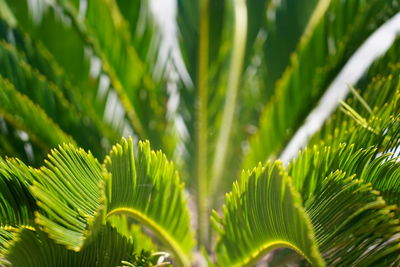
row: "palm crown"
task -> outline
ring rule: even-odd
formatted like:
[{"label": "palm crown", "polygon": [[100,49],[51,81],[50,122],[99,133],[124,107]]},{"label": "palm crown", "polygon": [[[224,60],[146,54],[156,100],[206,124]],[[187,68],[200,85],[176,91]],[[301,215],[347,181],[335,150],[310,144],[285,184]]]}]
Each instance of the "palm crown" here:
[{"label": "palm crown", "polygon": [[[226,266],[246,266],[254,264],[272,250],[269,265],[278,266],[291,261],[318,266],[395,266],[400,264],[400,171],[398,157],[400,141],[399,39],[395,41],[385,55],[376,60],[318,132],[309,139],[307,145],[285,166],[277,159],[345,63],[371,34],[400,9],[399,0],[265,0],[177,1],[177,19],[180,54],[185,67],[173,55],[162,61],[159,54],[163,36],[147,1],[113,0],[44,0],[30,1],[0,0],[0,262],[5,265],[24,266],[118,266],[160,266],[169,262],[182,266],[200,265],[199,253],[205,257],[209,265]],[[169,102],[178,101],[176,107]]]}]

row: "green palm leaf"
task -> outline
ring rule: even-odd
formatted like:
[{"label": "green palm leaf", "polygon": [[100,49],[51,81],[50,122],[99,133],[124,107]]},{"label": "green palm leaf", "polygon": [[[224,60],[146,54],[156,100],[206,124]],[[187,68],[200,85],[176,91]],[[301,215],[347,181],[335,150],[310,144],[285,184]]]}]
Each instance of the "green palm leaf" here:
[{"label": "green palm leaf", "polygon": [[[378,153],[395,152],[398,156],[397,148],[400,143],[400,117],[398,116],[400,109],[399,101],[400,95],[399,80],[397,76],[400,69],[398,65],[392,62],[397,62],[396,55],[397,49],[400,43],[399,38],[384,56],[376,61],[365,76],[359,83],[359,89],[349,95],[345,103],[336,111],[316,134],[309,140],[309,145],[322,143],[333,147],[337,147],[342,143],[352,144],[358,148],[367,148],[374,145],[377,149],[375,155],[376,157]],[[387,74],[385,66],[390,66],[390,74]]]},{"label": "green palm leaf", "polygon": [[121,143],[113,147],[109,155],[104,162],[104,167],[111,175],[107,184],[107,217],[115,215],[125,215],[131,217],[152,230],[176,256],[176,260],[183,266],[189,266],[189,259],[194,243],[192,234],[190,228],[189,215],[183,195],[183,185],[180,183],[178,175],[174,167],[161,152],[155,152],[150,150],[150,146],[148,142],[139,142],[136,158],[134,154],[133,142],[130,138],[127,142],[124,138]]},{"label": "green palm leaf", "polygon": [[[398,169],[398,164],[387,160],[388,154],[374,159],[376,149],[372,148],[356,150],[354,145],[342,145],[337,148],[315,146],[310,149],[304,149],[288,167],[289,174],[294,177],[294,186],[303,195],[303,204],[313,223],[320,250],[327,264],[349,265],[356,264],[360,266],[375,266],[376,262],[384,261],[387,255],[399,253],[399,240],[396,236],[400,230],[398,216],[398,207],[389,204],[397,203],[398,199],[394,197],[398,195],[400,183]],[[376,190],[382,190],[382,194]]]},{"label": "green palm leaf", "polygon": [[334,265],[341,266],[376,266],[380,263],[385,262],[385,258],[389,255],[394,254],[398,254],[400,250],[400,240],[395,236],[400,232],[398,216],[398,209],[394,206],[386,205],[385,201],[379,196],[379,192],[374,191],[371,185],[355,179],[351,177],[346,178],[344,173],[337,171],[329,176],[318,184],[318,188],[315,192],[314,196],[305,202],[305,208],[310,217],[315,230],[315,234],[319,248],[328,266]]},{"label": "green palm leaf", "polygon": [[36,105],[27,97],[16,90],[13,85],[0,76],[0,86],[2,90],[0,92],[0,101],[2,104],[0,107],[0,114],[10,123],[15,127],[28,133],[33,142],[35,142],[43,148],[47,149],[51,146],[55,146],[58,144],[65,142],[75,143],[72,138],[63,132],[46,114],[40,107]]},{"label": "green palm leaf", "polygon": [[[332,1],[321,1],[315,10],[303,36],[300,41],[295,54],[291,57],[291,63],[277,84],[275,93],[271,100],[265,107],[260,120],[259,131],[250,141],[251,150],[245,158],[244,166],[248,167],[253,166],[259,161],[264,161],[272,157],[277,157],[291,137],[311,110],[336,74],[355,50],[368,36],[374,30],[397,11],[398,1],[372,1],[356,0],[346,1],[334,0]],[[346,27],[352,25],[350,29]]]},{"label": "green palm leaf", "polygon": [[17,160],[13,159],[3,160],[0,156],[0,186],[1,190],[0,201],[0,223],[1,227],[17,227],[23,225],[33,225],[34,217],[34,213],[37,209],[37,206],[31,193],[29,190],[29,186],[31,185],[33,178],[30,174],[28,169],[24,164]]},{"label": "green palm leaf", "polygon": [[9,242],[16,239],[17,234],[21,228],[32,229],[34,224],[34,212],[38,210],[38,209],[33,196],[29,189],[30,185],[32,184],[33,178],[28,168],[21,162],[15,159],[7,159],[5,160],[0,157],[0,238],[0,263],[5,264],[4,254],[6,253]]},{"label": "green palm leaf", "polygon": [[267,103],[274,91],[276,82],[282,75],[289,62],[290,56],[295,50],[298,43],[307,25],[307,23],[318,1],[316,0],[292,0],[270,1],[257,1],[253,0],[247,2],[249,13],[249,25],[248,40],[246,48],[247,60],[253,60],[245,65],[246,71],[243,78],[243,85],[246,89],[241,91],[242,97],[239,105],[243,106],[240,116],[244,123],[247,127],[256,126],[263,106]]},{"label": "green palm leaf", "polygon": [[[103,121],[103,116],[104,110],[95,111],[95,107],[100,105],[93,105],[93,99],[96,95],[90,95],[90,105],[82,105],[82,94],[86,95],[90,94],[90,90],[79,90],[73,86],[64,74],[64,69],[61,69],[46,49],[40,43],[34,42],[27,35],[22,33],[19,29],[10,27],[4,21],[0,21],[1,57],[1,61],[4,65],[1,69],[1,74],[11,82],[17,90],[28,96],[32,101],[41,106],[48,116],[54,120],[64,131],[72,136],[78,143],[81,147],[90,148],[96,156],[103,157],[109,148],[106,144],[102,146],[97,145],[106,138],[112,144],[120,138],[120,134],[113,129]],[[84,87],[90,89],[90,85]],[[49,152],[46,149],[44,153]]]},{"label": "green palm leaf", "polygon": [[56,243],[51,239],[44,232],[25,229],[20,231],[14,241],[10,242],[7,253],[5,256],[7,261],[12,262],[12,266],[105,266],[121,266],[123,261],[130,262],[139,266],[148,266],[145,264],[151,264],[150,253],[136,254],[135,248],[132,242],[132,238],[125,237],[118,233],[117,229],[105,224],[98,232],[95,236],[91,237],[90,241],[78,252],[67,250],[63,246]]},{"label": "green palm leaf", "polygon": [[96,231],[96,223],[102,220],[102,211],[104,198],[100,189],[103,180],[101,171],[101,167],[97,160],[89,153],[84,152],[82,149],[77,149],[70,145],[64,145],[55,150],[53,149],[46,162],[47,167],[43,167],[37,170],[32,170],[35,180],[31,190],[41,211],[35,214],[35,221],[56,243],[61,244],[72,250],[79,251],[83,245],[87,237],[91,232]]},{"label": "green palm leaf", "polygon": [[[145,63],[140,57],[137,49],[134,45],[133,38],[130,34],[130,30],[128,22],[121,13],[116,1],[100,0],[96,2],[91,2],[86,11],[85,17],[83,20],[79,18],[78,11],[78,5],[74,1],[62,0],[57,2],[72,20],[78,31],[85,39],[102,61],[104,69],[110,78],[113,86],[118,94],[122,104],[131,123],[137,135],[142,138],[149,138],[159,148],[163,143],[163,133],[165,133],[167,128],[165,102],[167,97],[164,84],[151,75],[149,73],[151,63],[155,64],[156,60],[150,61]],[[154,30],[154,40],[157,40],[157,34]],[[148,26],[154,28],[154,24],[146,25],[145,23],[144,27]],[[97,17],[103,17],[100,22]],[[123,6],[123,2],[119,3]]]},{"label": "green palm leaf", "polygon": [[227,194],[226,204],[223,208],[223,219],[214,213],[214,220],[220,233],[220,239],[217,245],[217,263],[221,266],[249,266],[253,264],[268,252],[277,247],[290,247],[302,255],[312,264],[316,266],[325,266],[324,262],[318,250],[310,220],[301,205],[300,197],[293,187],[291,180],[283,169],[280,163],[267,163],[265,167],[259,166],[251,172],[243,172],[240,182],[236,182],[231,193]]},{"label": "green palm leaf", "polygon": [[4,67],[2,68],[0,73],[3,77],[8,79],[15,87],[18,91],[26,95],[31,101],[40,106],[51,119],[56,122],[61,129],[72,136],[77,141],[80,146],[88,148],[93,148],[99,156],[105,155],[101,148],[97,146],[101,139],[98,133],[102,132],[92,121],[86,119],[86,124],[84,121],[87,116],[83,116],[76,106],[66,99],[61,88],[50,81],[26,62],[21,54],[16,51],[13,47],[4,43],[0,43],[0,49],[1,53],[0,60],[4,63]]}]

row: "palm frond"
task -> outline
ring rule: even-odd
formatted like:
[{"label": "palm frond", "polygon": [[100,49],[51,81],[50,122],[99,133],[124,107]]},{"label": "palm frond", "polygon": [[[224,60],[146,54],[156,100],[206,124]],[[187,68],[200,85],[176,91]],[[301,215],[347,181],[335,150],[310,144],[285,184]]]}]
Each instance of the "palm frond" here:
[{"label": "palm frond", "polygon": [[[337,110],[325,124],[321,131],[314,136],[309,144],[288,166],[288,173],[294,177],[294,186],[302,195],[304,205],[314,225],[320,250],[328,265],[393,266],[399,261],[399,222],[398,197],[400,185],[397,157],[388,152],[397,150],[400,138],[399,116],[399,83],[397,78],[393,78],[382,65],[396,59],[395,50],[398,45],[398,40],[384,56],[376,61],[365,76],[360,85],[369,80],[367,87],[350,95],[343,107]],[[398,68],[390,64],[392,73],[398,73]],[[326,208],[331,205],[337,208]]]},{"label": "palm frond", "polygon": [[102,194],[101,185],[103,180],[101,170],[101,166],[98,162],[90,153],[86,153],[83,149],[77,149],[70,145],[62,145],[57,150],[53,149],[46,162],[47,167],[43,167],[39,169],[32,170],[35,180],[30,190],[33,194],[40,209],[35,215],[35,221],[41,228],[45,232],[57,243],[63,245],[72,250],[79,251],[90,233],[96,231],[97,223],[102,221],[102,212],[104,197]]},{"label": "palm frond", "polygon": [[282,0],[277,3],[271,3],[267,12],[269,12],[266,19],[266,30],[268,35],[265,42],[264,47],[266,70],[266,75],[264,79],[267,94],[271,92],[276,82],[282,75],[290,60],[290,55],[295,51],[296,46],[305,30],[312,14],[318,3],[317,0],[308,1],[306,0],[295,1],[291,0]]},{"label": "palm frond", "polygon": [[[78,10],[79,6],[73,1],[63,0],[58,2],[67,16],[71,19],[78,32],[83,36],[85,41],[93,48],[94,52],[102,60],[103,68],[110,78],[114,88],[137,135],[143,139],[148,137],[157,148],[162,147],[163,141],[167,141],[162,136],[166,133],[172,134],[167,131],[166,110],[166,106],[167,96],[165,88],[165,80],[158,80],[149,73],[152,66],[158,62],[154,59],[147,62],[150,58],[141,59],[132,36],[131,36],[128,22],[121,13],[116,1],[110,1],[100,0],[96,2],[91,2],[88,6],[84,18],[80,18]],[[157,40],[157,33],[154,29],[152,39]],[[154,23],[148,25],[144,24],[144,27],[154,28]],[[103,17],[100,22],[97,17]]]},{"label": "palm frond", "polygon": [[15,87],[2,77],[0,77],[0,86],[2,89],[0,92],[0,101],[2,104],[0,107],[0,115],[2,116],[15,127],[28,133],[32,140],[34,142],[46,149],[50,147],[64,142],[75,143],[75,141],[68,135],[61,130],[46,114],[40,107],[35,104],[27,97],[16,90]]},{"label": "palm frond", "polygon": [[107,202],[107,217],[115,215],[123,215],[131,217],[152,230],[156,235],[175,255],[178,262],[183,266],[189,266],[189,259],[194,243],[189,221],[189,215],[183,195],[183,185],[180,183],[178,175],[172,163],[168,162],[165,156],[160,152],[155,152],[150,150],[150,146],[148,142],[139,142],[136,157],[134,155],[134,150],[133,143],[130,138],[127,142],[124,138],[121,143],[114,146],[104,162],[104,168],[111,174],[107,183],[106,191]]},{"label": "palm frond", "polygon": [[[359,87],[358,99],[353,94],[349,95],[345,103],[346,108],[341,107],[336,111],[316,134],[310,139],[309,144],[317,144],[322,143],[336,148],[340,143],[354,144],[358,148],[367,148],[374,145],[377,149],[376,153],[394,152],[398,155],[397,149],[400,143],[400,126],[399,122],[400,118],[398,115],[400,110],[400,85],[398,75],[400,68],[396,67],[396,64],[389,64],[396,48],[400,42],[398,40],[384,57],[376,61],[376,62],[365,76],[364,80],[360,82],[360,86],[364,84],[366,80],[371,80],[365,88]],[[383,63],[393,67],[391,74],[386,75],[382,67]],[[365,108],[364,105],[368,105],[369,109]],[[354,120],[354,115],[358,118]]]},{"label": "palm frond", "polygon": [[360,179],[371,183],[375,189],[379,190],[387,203],[391,204],[395,204],[400,208],[400,182],[398,182],[400,175],[400,163],[398,162],[398,158],[394,158],[390,159],[391,154],[384,154],[371,161],[369,164],[360,175]]},{"label": "palm frond", "polygon": [[36,230],[23,229],[16,235],[16,239],[12,241],[8,244],[8,249],[4,259],[12,263],[12,266],[105,266],[121,266],[123,261],[130,262],[134,264],[144,264],[139,266],[148,266],[146,264],[154,263],[154,258],[152,261],[150,252],[137,252],[132,242],[132,238],[128,238],[118,233],[117,229],[114,228],[109,225],[104,225],[79,252],[68,250],[63,246],[56,243],[43,232]]},{"label": "palm frond", "polygon": [[[10,27],[5,21],[0,21],[0,37],[4,47],[7,51],[4,57],[2,70],[3,74],[14,84],[17,89],[27,94],[31,99],[42,107],[51,118],[57,116],[61,128],[78,140],[80,146],[86,149],[91,149],[96,156],[103,157],[113,143],[119,139],[123,130],[121,124],[111,123],[104,120],[107,98],[107,88],[104,88],[104,79],[100,77],[89,77],[90,69],[87,48],[76,31],[66,25],[53,12],[45,12],[42,25],[36,27],[30,20],[25,1],[21,1],[12,6],[19,23],[17,28]],[[52,32],[60,36],[59,42],[54,43],[50,37]],[[27,89],[29,82],[38,87],[38,91]],[[83,132],[90,133],[89,135],[83,134]],[[99,142],[103,146],[98,146]]]},{"label": "palm frond", "polygon": [[34,212],[38,209],[34,199],[29,189],[29,188],[33,181],[33,178],[28,169],[23,163],[15,159],[11,159],[3,160],[0,156],[0,186],[1,190],[0,201],[1,203],[0,208],[0,225],[5,231],[5,228],[24,226],[32,226],[34,222]]},{"label": "palm frond", "polygon": [[82,115],[76,106],[66,99],[62,89],[52,82],[36,70],[24,60],[24,56],[14,49],[15,48],[7,43],[0,43],[1,54],[0,59],[3,63],[0,74],[11,82],[17,90],[25,95],[36,104],[40,106],[49,117],[64,131],[72,136],[78,143],[81,147],[92,148],[98,156],[104,155],[103,148],[98,146],[102,137],[99,133],[107,133],[95,125],[92,119],[88,119],[87,113]]},{"label": "palm frond", "polygon": [[336,147],[321,147],[315,146],[310,149],[304,149],[288,167],[289,174],[294,177],[294,187],[303,195],[303,204],[312,221],[316,234],[320,250],[328,265],[348,265],[357,264],[361,266],[372,266],[385,259],[386,255],[398,253],[400,240],[395,236],[399,233],[398,208],[392,204],[399,200],[393,196],[398,195],[400,183],[398,170],[398,164],[387,160],[387,155],[375,158],[375,148],[363,149],[356,149],[354,145],[343,145]]},{"label": "palm frond", "polygon": [[346,178],[345,173],[337,171],[323,180],[318,186],[313,197],[305,202],[305,209],[310,217],[315,230],[315,233],[319,248],[328,266],[334,265],[343,266],[357,265],[358,266],[377,266],[379,262],[385,261],[386,256],[400,251],[400,241],[397,236],[399,232],[398,207],[387,205],[383,198],[374,189],[372,185],[350,177]]},{"label": "palm frond", "polygon": [[[204,7],[203,21],[209,21],[204,26],[204,35],[200,36],[200,0],[190,2],[184,1],[178,1],[178,12],[177,17],[180,33],[179,37],[183,59],[189,77],[183,77],[179,83],[180,91],[179,112],[184,120],[188,135],[184,140],[185,144],[185,162],[189,177],[195,177],[196,163],[195,165],[196,152],[199,146],[197,138],[204,138],[200,150],[204,149],[205,156],[208,158],[203,169],[209,175],[208,169],[212,163],[219,130],[221,125],[222,115],[221,108],[224,104],[228,79],[227,74],[232,46],[232,37],[234,14],[232,1],[209,1],[209,6]],[[200,119],[207,132],[206,135],[197,132],[200,131],[199,122]],[[200,41],[204,44],[202,46],[203,52],[199,50]],[[200,72],[200,60],[204,63]],[[215,26],[209,27],[210,22]],[[188,180],[189,183],[195,182]],[[206,129],[214,129],[209,131]]]},{"label": "palm frond", "polygon": [[221,219],[215,212],[213,218],[217,229],[220,233],[220,238],[217,245],[217,263],[221,266],[248,266],[254,263],[272,249],[280,247],[290,247],[302,255],[312,264],[316,266],[325,266],[324,262],[318,250],[310,219],[302,207],[300,195],[294,190],[291,180],[283,169],[280,163],[267,163],[265,167],[260,165],[252,171],[243,173],[240,182],[236,182],[231,193],[227,194],[226,204],[223,208],[223,215]]},{"label": "palm frond", "polygon": [[[354,0],[346,1],[335,0],[331,1],[321,1],[317,7],[303,36],[300,41],[295,53],[292,57],[289,66],[277,84],[276,91],[270,102],[265,107],[260,120],[259,131],[251,138],[250,145],[251,150],[245,158],[244,166],[253,166],[259,161],[263,161],[277,156],[281,151],[326,89],[332,79],[359,45],[367,38],[369,34],[382,24],[385,20],[397,11],[398,1],[370,1]],[[348,25],[352,25],[349,29]]]},{"label": "palm frond", "polygon": [[[244,119],[248,125],[256,125],[260,114],[261,108],[267,103],[274,91],[275,82],[282,76],[282,74],[289,63],[290,56],[295,50],[300,38],[306,27],[309,19],[318,1],[314,0],[282,0],[278,1],[248,1],[249,19],[249,27],[248,40],[246,51],[248,55],[245,59],[254,61],[244,65],[248,68],[243,84],[247,90],[242,90],[242,96],[248,104],[244,105],[243,112],[247,113]],[[248,106],[254,106],[250,113]]]}]

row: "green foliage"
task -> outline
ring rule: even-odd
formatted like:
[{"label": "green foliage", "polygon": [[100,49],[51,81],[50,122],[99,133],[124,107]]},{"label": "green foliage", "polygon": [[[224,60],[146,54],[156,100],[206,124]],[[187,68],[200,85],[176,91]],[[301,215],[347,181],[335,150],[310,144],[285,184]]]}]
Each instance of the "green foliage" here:
[{"label": "green foliage", "polygon": [[0,114],[13,125],[18,128],[24,130],[30,134],[30,138],[39,145],[43,147],[51,147],[63,142],[76,143],[73,139],[61,130],[46,114],[41,108],[41,107],[32,102],[27,96],[20,93],[15,89],[13,85],[3,78],[0,78],[0,85],[3,89],[0,93],[0,99],[2,103],[0,110]]},{"label": "green foliage", "polygon": [[[0,266],[202,266],[200,250],[212,266],[250,266],[268,254],[266,261],[273,266],[289,264],[324,266],[396,266],[400,264],[400,63],[400,37],[385,54],[376,60],[355,86],[349,85],[349,94],[337,109],[286,167],[275,161],[346,62],[369,36],[400,9],[399,0],[269,0],[177,1],[178,51],[164,50],[162,30],[148,0],[77,0],[31,1],[0,0]],[[231,192],[224,195],[236,177]]]},{"label": "green foliage", "polygon": [[244,162],[244,166],[248,168],[255,165],[259,161],[264,161],[268,158],[276,158],[309,113],[335,76],[334,76],[356,49],[368,36],[371,32],[384,22],[385,17],[393,15],[396,11],[395,7],[400,3],[396,1],[371,1],[355,0],[342,2],[338,1],[320,1],[299,43],[296,51],[292,57],[288,68],[277,83],[274,95],[271,100],[265,107],[261,115],[259,131],[250,141],[251,149]]},{"label": "green foliage", "polygon": [[156,152],[150,150],[150,146],[148,142],[139,142],[136,160],[134,155],[132,138],[127,141],[123,138],[122,143],[113,147],[109,156],[105,159],[104,167],[110,172],[111,176],[106,188],[107,208],[107,217],[115,215],[126,215],[142,223],[157,234],[178,257],[178,259],[183,266],[190,265],[188,257],[194,244],[189,222],[189,213],[186,207],[186,202],[183,196],[183,184],[180,183],[178,174],[172,165],[160,151]]},{"label": "green foliage", "polygon": [[[35,231],[24,229],[18,235],[18,239],[11,243],[7,253],[7,259],[15,266],[105,266],[116,266],[121,265],[122,261],[142,263],[147,267],[150,261],[150,255],[140,255],[135,254],[133,244],[130,239],[119,234],[115,228],[105,225],[99,231],[92,239],[89,243],[84,246],[79,252],[68,250],[66,251],[64,246],[57,244],[44,233],[40,231]],[[26,255],[30,255],[28,258]]]},{"label": "green foliage", "polygon": [[82,246],[88,233],[85,233],[89,224],[93,224],[97,217],[101,215],[102,204],[104,197],[99,189],[102,182],[101,166],[92,155],[85,152],[81,149],[76,149],[72,146],[64,145],[57,150],[53,150],[46,162],[47,166],[33,171],[34,181],[31,190],[40,208],[40,212],[36,213],[35,220],[38,225],[47,232],[52,239],[57,243],[63,244],[70,249],[78,251]]},{"label": "green foliage", "polygon": [[294,190],[291,180],[280,163],[276,162],[275,164],[267,163],[264,167],[260,165],[250,172],[243,173],[239,183],[234,183],[232,192],[227,195],[226,204],[223,208],[223,220],[214,212],[214,220],[220,223],[220,239],[217,245],[217,254],[219,266],[248,266],[255,262],[267,252],[277,247],[289,247],[300,253],[312,264],[316,266],[325,266],[317,248],[310,220],[301,205],[300,195]]}]

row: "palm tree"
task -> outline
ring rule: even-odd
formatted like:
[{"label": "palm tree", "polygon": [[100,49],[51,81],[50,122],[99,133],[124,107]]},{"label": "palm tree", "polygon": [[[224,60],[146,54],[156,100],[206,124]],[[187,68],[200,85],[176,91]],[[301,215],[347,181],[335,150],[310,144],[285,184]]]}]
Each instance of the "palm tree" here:
[{"label": "palm tree", "polygon": [[346,62],[371,34],[400,10],[400,0],[265,0],[177,1],[177,21],[181,61],[171,51],[165,61],[160,54],[163,34],[147,1],[115,0],[0,0],[0,261],[3,265],[24,266],[159,266],[171,263],[181,266],[206,265],[227,266],[252,266],[267,254],[271,267],[293,262],[304,265],[327,266],[396,266],[400,264],[400,171],[398,158],[400,141],[400,39],[396,40],[386,54],[376,60],[355,86],[349,86],[351,92],[297,156],[284,166],[279,160],[281,154]]}]

